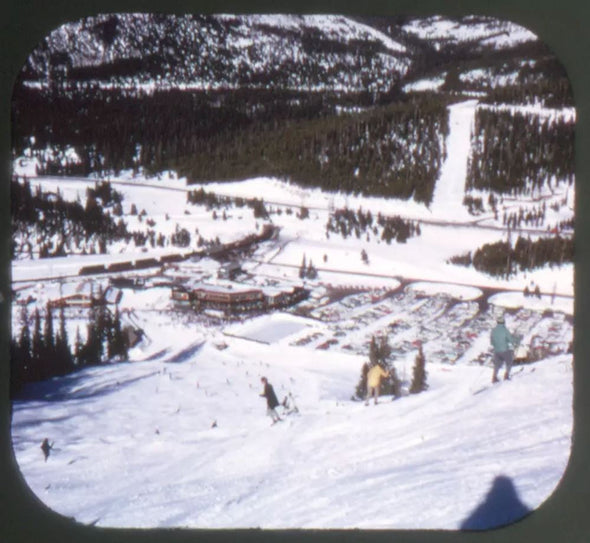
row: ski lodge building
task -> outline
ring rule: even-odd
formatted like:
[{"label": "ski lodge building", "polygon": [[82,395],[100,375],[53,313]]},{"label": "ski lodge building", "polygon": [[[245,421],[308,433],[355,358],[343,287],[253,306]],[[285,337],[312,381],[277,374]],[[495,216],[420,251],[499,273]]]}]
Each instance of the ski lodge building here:
[{"label": "ski lodge building", "polygon": [[226,314],[236,314],[260,311],[266,311],[290,306],[307,298],[310,293],[300,286],[281,289],[275,289],[243,286],[230,283],[221,283],[217,284],[200,284],[193,288],[181,286],[172,287],[171,297],[179,305],[191,306],[196,310],[212,309],[222,311]]}]

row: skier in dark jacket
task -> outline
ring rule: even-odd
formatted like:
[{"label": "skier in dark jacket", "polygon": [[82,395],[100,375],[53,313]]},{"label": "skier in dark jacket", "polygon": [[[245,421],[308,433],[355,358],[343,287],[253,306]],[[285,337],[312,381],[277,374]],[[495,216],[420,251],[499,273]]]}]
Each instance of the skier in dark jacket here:
[{"label": "skier in dark jacket", "polygon": [[275,409],[279,404],[277,397],[272,386],[268,381],[266,377],[262,377],[261,382],[263,383],[264,389],[262,394],[260,394],[261,397],[265,397],[267,401],[267,415],[272,418],[273,424],[278,421],[282,420],[278,414]]},{"label": "skier in dark jacket", "polygon": [[50,444],[48,439],[46,438],[45,438],[42,443],[41,448],[43,452],[45,460],[46,462],[48,458],[53,447],[53,444]]},{"label": "skier in dark jacket", "polygon": [[519,344],[519,338],[509,332],[505,325],[505,321],[503,316],[499,316],[497,320],[497,324],[491,332],[491,341],[494,351],[494,359],[493,361],[494,367],[492,379],[492,383],[498,382],[497,375],[503,364],[505,366],[504,380],[510,379],[510,372],[513,362],[513,349]]}]

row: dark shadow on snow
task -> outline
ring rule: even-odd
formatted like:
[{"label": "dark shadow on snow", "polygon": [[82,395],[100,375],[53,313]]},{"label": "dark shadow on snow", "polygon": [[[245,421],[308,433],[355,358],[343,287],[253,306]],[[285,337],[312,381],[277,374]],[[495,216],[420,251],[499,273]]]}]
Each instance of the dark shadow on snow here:
[{"label": "dark shadow on snow", "polygon": [[128,385],[159,373],[159,370],[136,376],[118,376],[102,375],[100,381],[89,377],[88,372],[83,370],[97,368],[98,366],[86,368],[68,375],[54,378],[44,381],[28,384],[13,398],[13,402],[26,401],[60,401],[86,399],[98,396],[103,396]]},{"label": "dark shadow on snow", "polygon": [[147,357],[142,360],[143,362],[150,361],[154,361],[162,358],[169,353],[169,348],[165,348]]},{"label": "dark shadow on snow", "polygon": [[491,488],[483,501],[463,522],[460,527],[463,530],[485,530],[502,526],[512,523],[521,519],[530,513],[529,508],[520,501],[515,487],[511,479],[506,476],[497,476],[494,481]]},{"label": "dark shadow on snow", "polygon": [[[42,382],[29,383],[19,392],[14,396],[13,401],[60,401],[78,399],[85,399],[108,394],[125,386],[157,374],[160,370],[149,371],[142,375],[132,376],[126,376],[119,373],[112,375],[100,371],[101,366],[90,366],[64,376],[52,378]],[[204,341],[192,344],[165,361],[179,363],[188,360],[204,345]],[[88,372],[95,370],[99,368],[99,378],[90,378]],[[151,357],[165,355],[167,351],[163,350]],[[103,369],[113,368],[111,364],[105,365]],[[126,364],[129,362],[122,362],[118,364]]]},{"label": "dark shadow on snow", "polygon": [[196,343],[192,344],[185,349],[179,352],[174,356],[167,360],[167,362],[175,363],[179,363],[188,360],[204,345],[204,340]]}]

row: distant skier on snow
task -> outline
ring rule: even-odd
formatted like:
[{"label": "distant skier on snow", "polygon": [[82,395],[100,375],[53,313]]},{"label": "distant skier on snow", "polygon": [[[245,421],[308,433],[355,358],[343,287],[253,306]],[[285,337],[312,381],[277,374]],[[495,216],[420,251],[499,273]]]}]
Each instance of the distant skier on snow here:
[{"label": "distant skier on snow", "polygon": [[272,418],[273,424],[277,422],[282,420],[276,411],[276,407],[278,407],[279,403],[273,388],[271,384],[268,381],[266,377],[262,377],[261,382],[263,383],[264,389],[262,394],[260,394],[261,397],[265,397],[267,401],[267,415]]},{"label": "distant skier on snow", "polygon": [[497,323],[491,333],[491,343],[494,351],[492,383],[496,383],[499,381],[498,377],[498,373],[501,367],[505,364],[504,380],[510,380],[510,372],[513,362],[513,349],[519,344],[519,338],[509,332],[505,325],[504,315],[500,315],[497,319]]},{"label": "distant skier on snow", "polygon": [[374,403],[376,406],[378,402],[380,383],[382,378],[389,376],[389,372],[384,369],[380,364],[377,363],[370,367],[367,374],[367,391],[365,401],[365,405],[368,405],[371,397],[374,396]]},{"label": "distant skier on snow", "polygon": [[50,445],[49,440],[45,438],[42,443],[41,448],[43,452],[45,461],[46,462],[48,458],[53,447],[53,443],[51,444]]}]

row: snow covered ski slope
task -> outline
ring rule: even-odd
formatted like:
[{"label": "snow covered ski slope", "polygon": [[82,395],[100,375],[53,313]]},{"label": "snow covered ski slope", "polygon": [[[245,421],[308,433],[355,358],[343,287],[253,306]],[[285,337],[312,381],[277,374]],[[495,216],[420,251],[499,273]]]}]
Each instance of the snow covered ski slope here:
[{"label": "snow covered ski slope", "polygon": [[[219,352],[212,341],[182,363],[168,364],[167,359],[89,369],[72,376],[32,386],[28,397],[14,403],[13,436],[17,460],[29,486],[49,507],[80,522],[113,527],[281,528],[429,528],[456,529],[484,499],[498,475],[510,478],[523,505],[535,510],[553,491],[567,466],[572,432],[572,356],[558,356],[529,367],[515,380],[476,396],[472,392],[490,381],[491,369],[484,366],[450,366],[427,362],[429,391],[395,400],[383,396],[378,407],[350,400],[363,358],[283,346],[278,350],[268,345],[225,337],[227,348]],[[296,399],[300,413],[284,416],[284,422],[271,427],[264,398],[260,398],[262,374],[270,380],[281,402],[290,391]],[[39,447],[44,437],[55,443],[46,463]],[[410,362],[396,365],[399,373],[411,373]]]},{"label": "snow covered ski slope", "polygon": [[453,217],[457,220],[468,220],[474,218],[468,214],[466,207],[462,204],[465,191],[465,183],[470,146],[470,140],[477,103],[476,99],[451,105],[449,109],[449,134],[446,140],[446,158],[442,165],[440,176],[436,184],[430,209],[436,218]]}]

